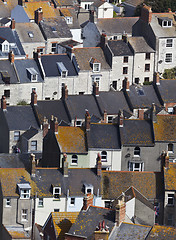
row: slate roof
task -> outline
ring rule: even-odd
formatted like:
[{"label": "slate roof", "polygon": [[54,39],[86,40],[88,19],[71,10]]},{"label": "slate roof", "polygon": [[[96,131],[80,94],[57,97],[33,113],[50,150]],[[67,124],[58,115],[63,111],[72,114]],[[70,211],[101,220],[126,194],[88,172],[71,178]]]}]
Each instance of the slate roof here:
[{"label": "slate roof", "polygon": [[75,48],[74,47],[73,52],[75,55],[76,59],[79,66],[80,70],[92,70],[92,67],[90,65],[90,60],[91,58],[95,58],[97,61],[101,63],[101,70],[110,70],[110,67],[106,61],[105,55],[100,47],[89,47],[85,48]]},{"label": "slate roof", "polygon": [[79,213],[80,212],[53,212],[52,211],[51,216],[53,223],[55,231],[56,237],[56,238],[59,237],[59,239],[64,239],[65,233],[67,233],[69,230],[71,226],[75,221]]},{"label": "slate roof", "polygon": [[127,43],[126,43],[122,40],[109,40],[108,43],[109,47],[113,53],[115,57],[116,56],[132,56],[133,54],[129,47]]},{"label": "slate roof", "polygon": [[124,119],[123,122],[123,127],[120,127],[120,133],[121,141],[122,145],[126,146],[130,145],[134,146],[153,146],[154,144],[153,134],[153,130],[151,121],[147,120],[129,119]]},{"label": "slate roof", "polygon": [[97,7],[97,8],[104,4],[106,2],[102,0],[95,0],[93,4],[91,5],[96,7]]},{"label": "slate roof", "polygon": [[112,124],[91,124],[90,129],[90,130],[88,133],[88,148],[91,149],[91,148],[96,149],[108,149],[106,150],[112,149],[116,149],[116,150],[121,148],[120,144],[119,133],[118,125]]},{"label": "slate roof", "polygon": [[140,4],[144,2],[144,0],[126,0],[122,3],[124,4],[128,4],[133,6],[136,7]]},{"label": "slate roof", "polygon": [[39,132],[38,130],[32,127],[31,128],[22,134],[21,137],[23,137],[27,139],[28,140],[32,138],[34,136]]},{"label": "slate roof", "polygon": [[7,111],[3,111],[4,114],[10,131],[17,130],[26,130],[30,128],[32,126],[37,129],[39,128],[39,127],[36,120],[32,109],[31,106],[7,106]]},{"label": "slate roof", "polygon": [[169,162],[169,168],[164,168],[164,178],[165,186],[165,190],[174,190],[175,192],[176,188],[176,163]]},{"label": "slate roof", "polygon": [[123,92],[121,91],[107,91],[109,92],[100,91],[99,94],[99,96],[96,96],[96,99],[100,108],[102,116],[104,112],[104,110],[106,110],[108,115],[109,114],[115,115],[119,113],[119,110],[124,110],[128,112],[128,113],[132,113],[131,112],[128,105]]},{"label": "slate roof", "polygon": [[176,239],[176,228],[174,227],[164,226],[154,225],[148,237],[147,236],[147,240],[171,240]]},{"label": "slate roof", "polygon": [[122,34],[127,33],[128,35],[132,35],[132,26],[137,22],[139,18],[137,17],[125,17],[121,18],[106,18],[98,19],[97,22],[97,28],[99,29],[100,35],[102,32],[106,33],[107,36],[110,36],[118,34]]},{"label": "slate roof", "polygon": [[115,231],[109,238],[109,240],[118,240],[116,239],[125,240],[129,240],[140,239],[140,240],[144,239],[148,239],[147,237],[150,231],[151,231],[151,227],[150,226],[146,226],[134,224],[128,223],[123,222],[120,226],[121,227],[115,227],[114,231]]},{"label": "slate roof", "polygon": [[153,123],[155,139],[155,141],[175,142],[176,142],[176,115],[157,115],[157,122],[155,123]]},{"label": "slate roof", "polygon": [[69,113],[71,117],[71,119],[75,119],[77,116],[77,119],[85,119],[85,110],[87,109],[89,112],[90,116],[94,115],[99,118],[101,118],[101,115],[94,97],[93,95],[68,95],[68,98],[65,100],[67,108],[68,108]]},{"label": "slate roof", "polygon": [[31,188],[31,195],[34,196],[36,192],[37,188],[36,189],[36,184],[31,180],[30,175],[24,168],[0,168],[0,177],[1,185],[2,189],[3,197],[19,197],[19,194],[17,188],[17,184],[27,182],[30,184]]},{"label": "slate roof", "polygon": [[99,223],[105,220],[105,225],[109,227],[109,232],[111,232],[113,227],[114,227],[115,221],[115,211],[110,209],[102,208],[98,207],[90,206],[87,211],[81,211],[78,216],[75,223],[74,223],[69,231],[69,234],[72,234],[87,237],[88,240],[91,240],[94,232]]},{"label": "slate roof", "polygon": [[67,123],[70,123],[70,121],[63,102],[62,100],[43,100],[41,101],[37,101],[37,105],[34,105],[33,108],[38,119],[41,125],[43,122],[44,117],[46,117],[49,121],[51,117],[52,114],[55,118],[56,116],[59,124],[62,120]]},{"label": "slate roof", "polygon": [[14,62],[16,70],[17,71],[20,83],[31,83],[31,79],[29,75],[28,74],[27,68],[34,68],[35,70],[38,74],[37,82],[42,82],[44,81],[41,74],[41,69],[39,69],[35,60],[33,59],[18,59],[20,60],[15,60]]},{"label": "slate roof", "polygon": [[150,108],[152,104],[153,103],[154,103],[159,106],[160,106],[160,103],[155,92],[153,85],[146,85],[141,86],[137,85],[138,86],[132,85],[131,85],[128,92],[127,90],[125,93],[127,96],[131,104],[133,109],[144,108]]},{"label": "slate roof", "polygon": [[19,5],[17,5],[13,10],[12,8],[11,14],[11,18],[15,20],[15,23],[26,23],[30,21],[30,20],[26,12],[25,11],[24,7]]},{"label": "slate roof", "polygon": [[[40,28],[43,34],[45,39],[49,39],[64,38],[65,41],[65,38],[72,38],[72,35],[68,26],[64,18],[64,17],[59,16],[56,18],[51,18],[45,19],[39,23]],[[52,28],[52,27],[54,27],[54,32]]]},{"label": "slate roof", "polygon": [[67,54],[55,54],[51,55],[42,55],[41,57],[41,61],[44,71],[46,75],[46,77],[54,77],[61,76],[60,72],[57,65],[57,62],[62,62],[67,70],[68,70],[68,75],[66,76],[77,76],[78,74],[72,62],[68,56]]},{"label": "slate roof", "polygon": [[62,152],[69,153],[87,153],[85,137],[85,133],[84,129],[79,127],[75,127],[59,126],[58,129],[58,134],[56,134],[56,137]]},{"label": "slate roof", "polygon": [[[22,43],[34,43],[36,42],[45,43],[44,37],[43,36],[38,25],[37,24],[33,22],[28,22],[30,23],[15,23],[15,28]],[[29,37],[30,33],[34,34],[33,35],[33,37]]]},{"label": "slate roof", "polygon": [[129,40],[129,42],[133,49],[135,53],[153,53],[155,52],[147,43],[143,37],[130,37]]},{"label": "slate roof", "polygon": [[[12,66],[9,60],[0,60],[0,73],[7,72],[10,78],[10,83],[16,84],[20,82],[19,81],[18,79],[14,68],[13,65]],[[2,79],[2,74],[0,74],[0,84],[4,84],[4,81]]]},{"label": "slate roof", "polygon": [[68,27],[71,29],[79,29],[80,27],[77,16],[76,12],[74,8],[70,8],[66,7],[68,8],[62,8],[60,9],[61,15],[63,15],[65,17],[72,17],[73,19],[72,24],[68,24]]},{"label": "slate roof", "polygon": [[10,17],[11,9],[8,8],[10,7],[8,7],[6,3],[5,5],[3,1],[0,1],[0,18],[9,17]]},{"label": "slate roof", "polygon": [[20,159],[19,155],[17,154],[9,154],[1,153],[0,156],[0,168],[24,168],[24,164]]},{"label": "slate roof", "polygon": [[176,101],[176,96],[175,92],[176,86],[176,80],[168,79],[170,80],[166,79],[168,80],[162,79],[164,80],[160,79],[160,85],[156,85],[157,90],[158,90],[162,100],[163,100],[164,103],[175,103]]},{"label": "slate roof", "polygon": [[120,196],[122,192],[125,192],[128,188],[132,186],[136,188],[140,193],[148,199],[162,199],[163,197],[163,191],[164,185],[163,187],[162,173],[160,172],[146,172],[118,171],[102,171],[102,189],[103,199],[115,199]]},{"label": "slate roof", "polygon": [[[37,186],[38,190],[38,196],[41,197],[51,197],[53,196],[51,186],[51,184],[56,185],[61,187],[61,198],[63,195],[63,197],[67,196],[68,192],[67,191],[69,188],[69,192],[70,196],[76,197],[77,196],[84,197],[85,195],[83,187],[83,183],[92,184],[94,188],[94,194],[97,194],[98,188],[101,195],[100,177],[97,176],[95,170],[93,169],[87,169],[83,168],[79,169],[68,169],[68,177],[64,177],[61,171],[55,168],[37,168],[35,178],[33,178]],[[51,176],[47,179],[46,176]]]}]

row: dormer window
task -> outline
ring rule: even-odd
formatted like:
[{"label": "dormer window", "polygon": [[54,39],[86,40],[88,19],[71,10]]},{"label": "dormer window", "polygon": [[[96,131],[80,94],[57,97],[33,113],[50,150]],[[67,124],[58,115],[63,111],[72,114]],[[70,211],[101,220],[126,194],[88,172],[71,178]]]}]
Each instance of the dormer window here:
[{"label": "dormer window", "polygon": [[161,17],[160,19],[159,17],[159,22],[162,27],[172,27],[173,22],[172,19],[171,19],[167,17]]},{"label": "dormer window", "polygon": [[88,184],[84,183],[85,193],[86,194],[93,194],[93,185],[92,184]]},{"label": "dormer window", "polygon": [[31,81],[32,82],[37,82],[38,78],[38,72],[33,68],[27,68],[27,73],[28,77]]},{"label": "dormer window", "polygon": [[68,74],[68,71],[65,66],[62,62],[58,62],[56,63],[59,71],[62,78],[66,78]]},{"label": "dormer window", "polygon": [[30,197],[31,187],[29,183],[19,183],[21,184],[17,184],[19,191],[21,200],[22,199],[29,199]]},{"label": "dormer window", "polygon": [[73,18],[71,17],[65,17],[66,23],[68,24],[72,24],[73,22]]},{"label": "dormer window", "polygon": [[99,63],[93,63],[93,72],[100,72],[100,70],[101,64]]},{"label": "dormer window", "polygon": [[59,199],[61,194],[61,187],[55,186],[53,188],[53,197],[57,199]]},{"label": "dormer window", "polygon": [[1,45],[1,51],[4,52],[9,52],[9,42],[6,40],[2,40]]}]

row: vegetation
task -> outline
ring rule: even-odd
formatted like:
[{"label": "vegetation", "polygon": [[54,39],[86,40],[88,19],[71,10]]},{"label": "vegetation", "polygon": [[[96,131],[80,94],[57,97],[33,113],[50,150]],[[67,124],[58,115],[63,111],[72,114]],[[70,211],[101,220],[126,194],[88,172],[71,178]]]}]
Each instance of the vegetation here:
[{"label": "vegetation", "polygon": [[24,100],[20,101],[16,104],[19,105],[28,105],[26,101]]},{"label": "vegetation", "polygon": [[165,69],[163,74],[163,78],[166,79],[176,79],[176,67],[175,67],[171,69]]},{"label": "vegetation", "polygon": [[143,85],[151,85],[152,83],[153,82],[145,81],[144,80]]}]

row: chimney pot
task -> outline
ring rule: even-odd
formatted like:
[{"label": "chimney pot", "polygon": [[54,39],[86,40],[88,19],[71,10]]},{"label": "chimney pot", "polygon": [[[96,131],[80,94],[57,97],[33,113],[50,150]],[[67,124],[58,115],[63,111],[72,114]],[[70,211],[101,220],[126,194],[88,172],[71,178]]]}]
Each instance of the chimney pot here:
[{"label": "chimney pot", "polygon": [[165,158],[165,168],[169,168],[169,155],[167,151]]},{"label": "chimney pot", "polygon": [[7,110],[6,105],[6,97],[4,96],[2,96],[1,101],[1,109],[2,107],[3,111],[6,111]]},{"label": "chimney pot", "polygon": [[155,76],[154,80],[155,78],[155,83],[156,85],[160,85],[160,81],[159,72],[157,72],[156,71]]}]

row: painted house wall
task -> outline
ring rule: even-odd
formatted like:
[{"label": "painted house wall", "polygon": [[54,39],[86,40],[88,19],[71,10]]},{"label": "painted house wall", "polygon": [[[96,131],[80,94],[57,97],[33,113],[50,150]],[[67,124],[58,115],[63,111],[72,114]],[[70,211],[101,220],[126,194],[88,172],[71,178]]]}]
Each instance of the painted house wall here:
[{"label": "painted house wall", "polygon": [[[54,52],[50,51],[52,50],[52,43],[57,43],[57,44],[61,42],[67,41],[73,39],[71,38],[50,38],[52,39],[47,39],[47,41],[45,47],[45,52],[46,50],[45,54],[49,54]],[[57,53],[57,49],[56,52],[54,53]]]},{"label": "painted house wall", "polygon": [[78,29],[70,29],[71,32],[73,37],[72,36],[72,40],[79,42],[82,42],[81,35],[81,29],[80,28]]},{"label": "painted house wall", "polygon": [[[78,164],[72,163],[72,156],[75,155],[75,154],[68,154],[67,152],[67,157],[68,167],[71,168],[89,168],[90,163],[89,162],[90,160],[89,153],[85,154],[76,154],[78,156]],[[59,159],[63,159],[63,154],[61,154],[61,158]],[[60,166],[61,168],[62,166],[62,161]]]},{"label": "painted house wall", "polygon": [[132,199],[126,202],[126,214],[131,220],[133,216],[134,218],[135,212],[135,198],[132,198]]},{"label": "painted house wall", "polygon": [[[28,141],[26,138],[22,137],[20,140],[20,149],[22,153],[29,153],[42,152],[43,146],[43,133],[41,130],[40,132],[30,139]],[[33,141],[37,141],[37,150],[32,150],[31,147],[31,142]]]},{"label": "painted house wall", "polygon": [[107,2],[106,2],[99,7],[98,8],[97,14],[97,18],[113,18],[113,5],[112,5]]},{"label": "painted house wall", "polygon": [[33,54],[34,50],[36,52],[38,48],[43,48],[43,53],[45,53],[45,42],[39,42],[25,43],[21,42],[22,45],[25,52],[28,56],[28,58],[33,58]]},{"label": "painted house wall", "polygon": [[110,171],[111,170],[121,171],[121,151],[116,150],[100,149],[91,149],[89,150],[90,154],[90,166],[88,167],[93,168],[95,168],[97,163],[97,156],[99,152],[101,154],[102,151],[106,151],[107,153],[107,161],[105,162],[102,161],[102,167],[104,166],[108,166]]},{"label": "painted house wall", "polygon": [[[10,131],[9,134],[9,153],[13,153],[13,146],[16,146],[19,142],[20,141],[15,141],[14,138],[14,132],[16,131]],[[15,130],[20,132],[20,136],[21,135],[26,131],[22,131],[17,129],[18,130]]]}]

